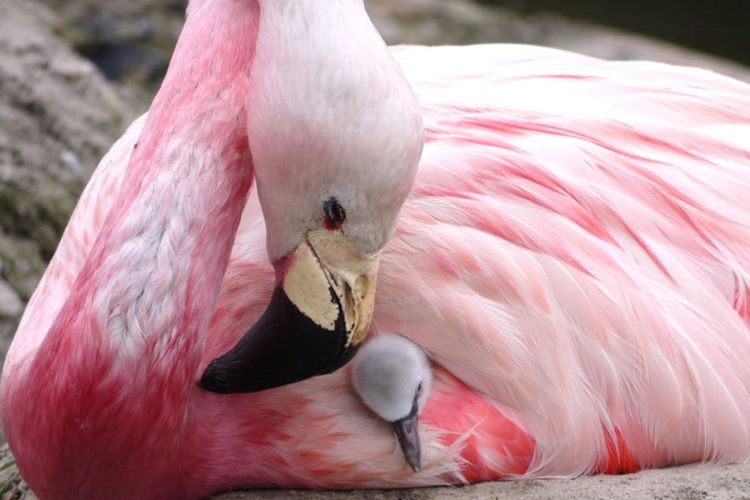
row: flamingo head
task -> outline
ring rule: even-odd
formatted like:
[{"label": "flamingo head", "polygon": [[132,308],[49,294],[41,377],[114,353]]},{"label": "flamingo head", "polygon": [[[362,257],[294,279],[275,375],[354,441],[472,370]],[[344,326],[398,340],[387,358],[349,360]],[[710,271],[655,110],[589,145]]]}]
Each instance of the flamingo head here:
[{"label": "flamingo head", "polygon": [[352,384],[363,403],[382,419],[391,423],[407,462],[415,472],[421,469],[421,451],[418,430],[418,415],[428,398],[432,382],[432,373],[429,361],[425,353],[414,343],[401,335],[381,335],[366,343],[354,361],[352,371]]},{"label": "flamingo head", "polygon": [[266,224],[268,255],[276,270],[276,287],[266,312],[230,352],[210,363],[201,380],[202,387],[215,392],[249,392],[272,388],[336,370],[349,361],[367,335],[373,314],[379,255],[392,233],[415,176],[422,149],[423,131],[420,109],[413,92],[365,12],[360,1],[333,1],[322,16],[317,1],[262,3],[259,34],[248,93],[248,132],[259,196]]}]

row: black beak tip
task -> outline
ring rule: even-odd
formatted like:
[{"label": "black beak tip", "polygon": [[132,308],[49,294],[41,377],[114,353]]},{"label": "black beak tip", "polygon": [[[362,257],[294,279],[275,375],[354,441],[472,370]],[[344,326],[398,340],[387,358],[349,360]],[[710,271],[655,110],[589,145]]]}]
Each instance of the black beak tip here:
[{"label": "black beak tip", "polygon": [[221,357],[212,361],[205,370],[198,384],[201,389],[212,392],[222,394],[228,394],[232,392],[232,385],[227,379],[225,371],[221,368]]},{"label": "black beak tip", "polygon": [[347,363],[357,350],[356,346],[347,345],[348,336],[342,309],[333,331],[325,329],[303,314],[289,299],[281,288],[277,287],[265,312],[258,321],[231,350],[209,364],[200,379],[199,386],[208,391],[223,394],[257,392],[301,381],[311,377],[332,372]]}]

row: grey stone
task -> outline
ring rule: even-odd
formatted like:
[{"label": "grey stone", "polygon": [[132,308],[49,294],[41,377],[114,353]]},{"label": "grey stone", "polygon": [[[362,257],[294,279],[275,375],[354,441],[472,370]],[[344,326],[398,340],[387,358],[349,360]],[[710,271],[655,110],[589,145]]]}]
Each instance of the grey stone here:
[{"label": "grey stone", "polygon": [[7,283],[0,278],[0,318],[16,318],[20,315],[23,309],[23,304],[20,298],[14,289]]},{"label": "grey stone", "polygon": [[[19,316],[23,303],[33,292],[53,252],[84,185],[100,158],[125,127],[129,115],[120,99],[92,63],[75,54],[65,42],[52,32],[58,20],[49,9],[33,0],[0,0],[0,180],[0,317]],[[16,320],[2,322],[2,330],[15,329]],[[5,344],[0,345],[0,362],[4,358]]]}]

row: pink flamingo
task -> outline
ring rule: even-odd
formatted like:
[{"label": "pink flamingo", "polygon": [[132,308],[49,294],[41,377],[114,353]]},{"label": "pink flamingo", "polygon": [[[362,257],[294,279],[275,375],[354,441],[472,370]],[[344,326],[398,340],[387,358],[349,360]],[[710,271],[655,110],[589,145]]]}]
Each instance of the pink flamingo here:
[{"label": "pink flamingo", "polygon": [[[82,196],[58,250],[26,311],[2,373],[3,428],[23,474],[41,498],[196,498],[231,488],[278,485],[328,488],[426,485],[507,478],[629,471],[695,461],[732,462],[750,458],[750,167],[750,88],[706,71],[643,63],[609,63],[544,48],[504,46],[386,49],[358,0],[211,0],[193,0],[168,74],[147,118],[139,119],[105,157]],[[311,377],[343,366],[367,333],[402,332],[428,352],[435,365],[430,398],[421,415],[422,469],[417,474],[404,463],[389,425],[369,412],[353,393],[346,369],[271,390],[240,394]]]}]

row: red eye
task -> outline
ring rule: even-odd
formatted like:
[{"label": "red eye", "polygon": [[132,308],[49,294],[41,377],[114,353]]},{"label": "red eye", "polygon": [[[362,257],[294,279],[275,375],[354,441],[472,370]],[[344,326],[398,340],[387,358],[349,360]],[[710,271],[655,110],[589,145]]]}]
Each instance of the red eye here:
[{"label": "red eye", "polygon": [[325,202],[323,207],[325,216],[324,224],[327,229],[332,231],[340,228],[346,220],[346,213],[344,209],[338,201],[332,197]]}]

